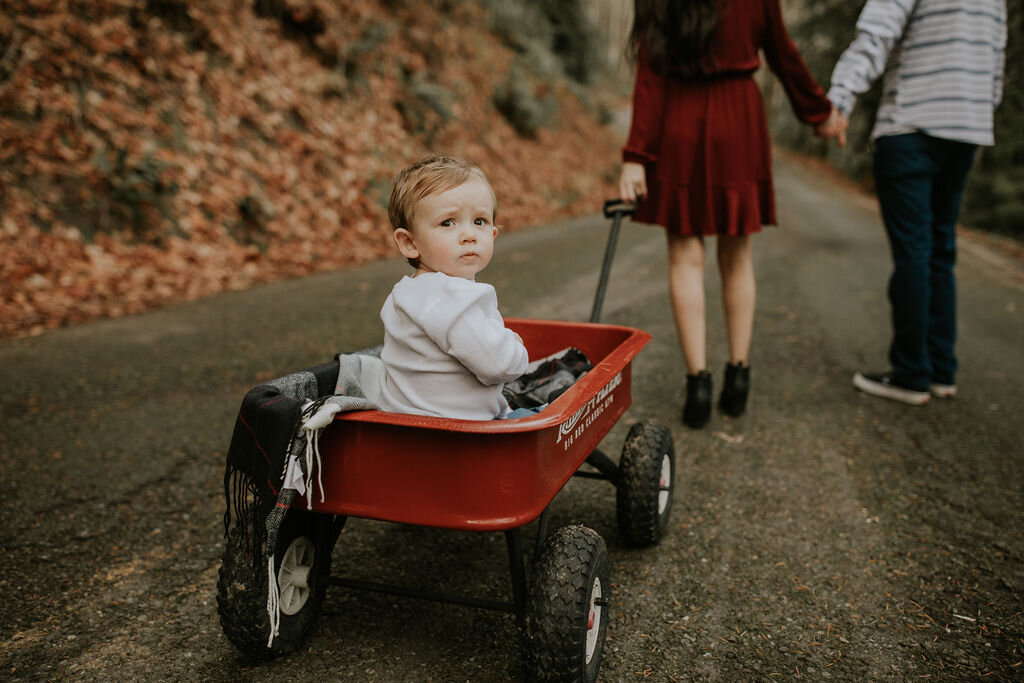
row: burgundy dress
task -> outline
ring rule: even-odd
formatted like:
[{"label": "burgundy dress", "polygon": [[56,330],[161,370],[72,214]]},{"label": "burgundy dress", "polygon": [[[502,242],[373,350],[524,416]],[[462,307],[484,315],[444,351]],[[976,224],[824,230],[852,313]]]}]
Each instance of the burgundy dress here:
[{"label": "burgundy dress", "polygon": [[642,163],[646,165],[648,194],[638,205],[634,220],[657,224],[680,235],[743,235],[758,232],[764,224],[776,224],[769,137],[761,93],[752,75],[759,66],[758,49],[763,50],[768,65],[780,80],[799,120],[809,124],[821,123],[829,116],[831,105],[786,32],[778,0],[730,0],[710,43],[711,73],[698,80],[686,80],[673,76],[660,76],[651,69],[641,49],[639,57],[630,134],[623,151],[623,160]]}]

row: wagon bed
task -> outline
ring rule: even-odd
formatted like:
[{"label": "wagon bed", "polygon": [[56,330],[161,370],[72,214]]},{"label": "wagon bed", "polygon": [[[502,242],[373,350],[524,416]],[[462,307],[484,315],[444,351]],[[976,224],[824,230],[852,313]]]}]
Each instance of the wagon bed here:
[{"label": "wagon bed", "polygon": [[452,529],[501,530],[519,527],[537,518],[565,483],[591,455],[603,438],[631,403],[631,361],[651,338],[649,334],[638,329],[612,325],[519,319],[507,319],[506,326],[520,334],[532,358],[542,358],[572,345],[580,349],[595,366],[539,414],[511,420],[473,421],[371,411],[342,412],[321,436],[323,503],[318,485],[312,497],[313,511]]}]

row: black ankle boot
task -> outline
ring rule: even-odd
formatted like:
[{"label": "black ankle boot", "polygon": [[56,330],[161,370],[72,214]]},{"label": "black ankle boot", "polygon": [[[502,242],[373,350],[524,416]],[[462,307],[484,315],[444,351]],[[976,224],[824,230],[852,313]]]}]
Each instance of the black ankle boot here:
[{"label": "black ankle boot", "polygon": [[725,370],[724,383],[719,402],[720,409],[729,416],[738,417],[744,413],[750,385],[750,366],[742,363],[737,365],[727,364]]},{"label": "black ankle boot", "polygon": [[705,370],[695,375],[686,375],[686,397],[683,412],[683,422],[691,428],[700,429],[709,421],[711,412],[712,390],[712,376]]}]

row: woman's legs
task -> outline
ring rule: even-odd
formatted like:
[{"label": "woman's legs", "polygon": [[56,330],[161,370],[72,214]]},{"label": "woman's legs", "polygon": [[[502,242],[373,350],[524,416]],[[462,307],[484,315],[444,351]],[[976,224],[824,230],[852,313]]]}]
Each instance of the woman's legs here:
[{"label": "woman's legs", "polygon": [[670,295],[677,332],[688,373],[692,375],[706,369],[706,337],[704,279],[704,242],[701,236],[681,236],[668,233],[669,271]]},{"label": "woman's legs", "polygon": [[729,362],[726,366],[723,386],[719,401],[719,408],[725,413],[734,417],[742,415],[745,410],[750,384],[749,350],[751,342],[756,292],[752,255],[752,243],[749,235],[741,236],[721,236],[718,241],[718,261],[722,284],[722,294],[729,344]]},{"label": "woman's legs", "polygon": [[709,421],[711,412],[712,386],[711,376],[706,370],[706,336],[704,278],[704,244],[701,236],[678,236],[670,233],[668,237],[670,293],[677,331],[688,372],[686,380],[686,396],[682,418],[684,423],[693,428],[699,429]]},{"label": "woman's legs", "polygon": [[731,365],[748,364],[752,333],[756,295],[756,288],[752,252],[752,241],[750,235],[718,237],[717,253],[722,285],[722,294],[729,345],[730,361]]}]

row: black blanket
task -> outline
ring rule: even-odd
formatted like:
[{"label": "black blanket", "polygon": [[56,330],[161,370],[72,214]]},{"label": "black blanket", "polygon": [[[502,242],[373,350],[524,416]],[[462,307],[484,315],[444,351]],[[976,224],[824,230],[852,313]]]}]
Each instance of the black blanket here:
[{"label": "black blanket", "polygon": [[277,501],[280,493],[289,455],[294,448],[305,402],[333,394],[339,371],[339,360],[335,360],[305,371],[292,374],[255,387],[244,396],[235,424],[228,452],[224,481],[227,506],[224,522],[226,534],[234,516],[235,522],[244,528],[256,563],[260,563],[266,534],[265,520]]}]

